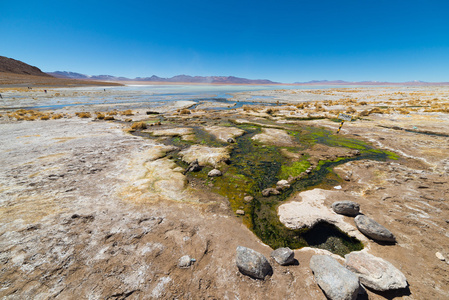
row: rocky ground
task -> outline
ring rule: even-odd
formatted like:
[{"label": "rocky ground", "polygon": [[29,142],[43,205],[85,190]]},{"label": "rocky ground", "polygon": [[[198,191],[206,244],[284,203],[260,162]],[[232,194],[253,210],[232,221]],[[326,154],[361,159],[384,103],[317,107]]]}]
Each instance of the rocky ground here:
[{"label": "rocky ground", "polygon": [[[449,88],[369,88],[298,91],[254,92],[234,95],[236,99],[248,99],[256,94],[274,96],[271,101],[290,102],[276,107],[245,107],[227,111],[187,110],[191,103],[173,103],[158,110],[159,114],[147,115],[145,111],[128,106],[115,111],[104,105],[101,118],[99,106],[82,108],[91,115],[76,115],[77,107],[38,112],[14,110],[0,111],[0,212],[0,296],[6,299],[47,299],[51,298],[128,299],[326,299],[309,266],[310,258],[316,253],[332,255],[324,250],[309,248],[295,250],[296,263],[283,267],[270,258],[271,248],[263,243],[244,225],[227,198],[212,192],[199,181],[188,181],[183,168],[174,162],[171,154],[174,148],[163,144],[164,137],[175,135],[187,140],[196,133],[186,129],[193,125],[202,126],[222,139],[239,138],[239,128],[220,130],[220,120],[233,119],[236,124],[249,123],[263,125],[262,133],[256,138],[263,144],[296,146],[282,126],[292,124],[323,127],[335,132],[340,124],[334,120],[341,111],[359,118],[344,124],[341,135],[367,141],[379,148],[396,153],[400,159],[387,161],[359,160],[340,165],[334,170],[344,180],[340,189],[326,188],[292,195],[284,205],[306,202],[328,209],[334,201],[349,200],[359,203],[361,212],[389,229],[396,236],[397,244],[378,243],[358,233],[366,252],[389,261],[405,275],[409,285],[407,289],[385,292],[366,291],[359,299],[447,299],[449,295],[449,208],[447,195],[449,191],[448,131],[449,125],[448,102]],[[236,266],[236,246],[244,246],[259,252],[269,259],[274,272],[263,280],[256,280],[242,274]],[[354,218],[338,215],[328,210],[323,218],[334,218],[336,224],[355,231]],[[145,121],[147,134],[159,131],[157,140],[130,134],[129,129],[140,121]],[[328,148],[314,147],[309,153],[321,159],[337,159]],[[177,263],[184,254],[193,259],[188,267],[180,268]],[[219,158],[210,162],[215,167],[223,166]],[[158,125],[161,116],[172,121]],[[344,258],[331,254],[342,263]]]}]

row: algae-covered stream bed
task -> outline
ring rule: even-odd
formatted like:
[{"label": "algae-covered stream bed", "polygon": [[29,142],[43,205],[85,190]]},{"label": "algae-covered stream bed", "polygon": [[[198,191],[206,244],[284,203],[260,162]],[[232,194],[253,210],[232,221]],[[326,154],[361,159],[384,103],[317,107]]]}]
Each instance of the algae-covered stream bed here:
[{"label": "algae-covered stream bed", "polygon": [[[336,135],[322,128],[301,126],[286,128],[293,141],[292,145],[287,146],[279,146],[262,144],[252,139],[256,134],[260,134],[263,129],[259,126],[246,124],[242,125],[226,123],[225,126],[233,126],[244,130],[245,134],[235,139],[229,161],[219,166],[224,176],[210,178],[207,174],[213,168],[209,166],[202,167],[201,171],[187,173],[188,178],[201,181],[214,192],[227,198],[234,212],[241,209],[246,213],[241,217],[244,223],[265,243],[274,249],[281,247],[289,247],[293,249],[309,246],[326,249],[340,255],[362,249],[363,245],[360,241],[347,235],[331,224],[319,224],[310,229],[291,230],[281,223],[277,215],[277,207],[297,192],[319,187],[329,189],[344,182],[333,171],[334,166],[353,160],[367,159],[383,161],[396,158],[393,153],[376,149],[365,142]],[[348,157],[339,157],[332,161],[322,160],[315,164],[311,173],[305,176],[303,172],[311,166],[311,158],[307,151],[316,144],[320,144],[330,147],[342,147],[359,151],[359,155]],[[193,144],[201,144],[213,147],[222,147],[231,145],[220,141],[199,127],[194,127],[196,141],[185,141],[178,137],[172,137],[165,139],[165,143],[185,148]],[[264,189],[275,187],[278,181],[290,177],[296,177],[301,174],[300,178],[291,184],[290,188],[277,195],[263,197],[261,193]],[[183,168],[188,166],[179,159],[175,159]],[[285,152],[293,154],[295,159],[285,157]],[[253,196],[253,201],[245,201],[244,196]],[[177,153],[171,153],[172,157],[177,158]]]}]

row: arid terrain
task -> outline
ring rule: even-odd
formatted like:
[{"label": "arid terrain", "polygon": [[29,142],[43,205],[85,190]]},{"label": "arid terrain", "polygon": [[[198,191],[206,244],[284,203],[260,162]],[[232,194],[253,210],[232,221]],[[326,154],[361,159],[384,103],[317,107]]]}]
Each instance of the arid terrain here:
[{"label": "arid terrain", "polygon": [[[352,217],[338,215],[330,211],[327,216],[345,232],[361,241],[365,251],[390,262],[404,274],[409,285],[406,289],[378,292],[367,289],[358,299],[449,299],[449,87],[371,87],[260,91],[235,93],[219,110],[189,101],[168,101],[155,108],[147,108],[141,103],[87,103],[98,97],[110,97],[113,92],[101,89],[97,90],[38,88],[0,87],[0,230],[0,297],[6,299],[327,299],[316,282],[309,266],[310,257],[317,253],[332,255],[343,264],[343,257],[320,248],[327,248],[307,240],[310,246],[294,250],[297,262],[288,266],[280,266],[269,257],[274,245],[293,245],[292,236],[278,221],[279,205],[316,200],[326,210],[336,201],[351,200],[360,204],[361,212],[389,229],[396,237],[396,244],[378,243],[358,232]],[[271,263],[274,272],[263,280],[253,279],[240,273],[236,265],[236,246],[244,246],[262,253]],[[262,197],[261,190],[274,187],[279,179],[288,180],[291,186],[277,195]],[[193,260],[189,268],[178,268],[178,260],[188,254]],[[344,123],[340,133],[336,134],[340,125],[339,112],[353,116],[353,120]],[[50,108],[31,108],[45,101],[61,105]],[[206,176],[211,169],[219,169],[224,175],[214,178]],[[186,172],[196,159],[202,169],[197,172]],[[240,102],[263,102],[267,105],[235,105]],[[69,105],[68,99],[82,101],[83,105]],[[274,238],[269,229],[280,232]],[[118,91],[116,97],[127,98]],[[254,200],[243,200],[250,195]]]}]

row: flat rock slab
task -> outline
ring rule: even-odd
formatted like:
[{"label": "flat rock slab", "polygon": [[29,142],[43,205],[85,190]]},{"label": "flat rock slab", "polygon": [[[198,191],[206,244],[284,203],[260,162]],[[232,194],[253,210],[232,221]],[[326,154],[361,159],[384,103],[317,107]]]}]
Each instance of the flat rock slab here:
[{"label": "flat rock slab", "polygon": [[244,130],[234,127],[213,126],[206,126],[208,127],[204,127],[204,130],[216,137],[219,140],[224,142],[228,142],[229,139],[233,139],[237,137],[242,136],[245,132]]},{"label": "flat rock slab", "polygon": [[292,138],[285,130],[269,128],[262,128],[262,133],[258,134],[253,137],[252,136],[252,140],[265,144],[275,145],[290,146],[294,145],[294,142]]},{"label": "flat rock slab", "polygon": [[280,205],[278,209],[278,214],[281,222],[287,227],[291,229],[298,229],[307,227],[310,228],[320,222],[337,223],[338,221],[338,216],[333,213],[329,208],[324,205],[325,195],[324,190],[318,189],[314,189],[314,190],[303,192],[298,195],[303,201],[294,201]]},{"label": "flat rock slab", "polygon": [[395,236],[386,228],[375,221],[364,215],[358,215],[354,220],[357,227],[361,232],[372,239],[377,241],[388,242],[392,243],[396,242]]},{"label": "flat rock slab", "polygon": [[142,132],[150,133],[154,136],[178,136],[182,137],[182,139],[186,140],[190,140],[194,139],[194,132],[192,128],[190,128],[186,127],[186,128],[181,127],[179,128],[159,129],[147,129]]},{"label": "flat rock slab", "polygon": [[267,259],[260,253],[252,249],[241,246],[238,246],[236,250],[237,254],[236,259],[236,263],[239,270],[242,274],[252,277],[256,279],[263,279],[272,272],[272,268]]},{"label": "flat rock slab", "polygon": [[362,241],[367,241],[366,237],[362,234],[353,226],[345,222],[342,216],[334,213],[324,202],[327,197],[332,197],[339,191],[329,191],[321,189],[313,189],[313,190],[302,192],[296,195],[291,202],[280,205],[278,209],[278,215],[281,222],[287,227],[291,229],[311,228],[318,223],[325,222],[332,224],[336,226],[349,235],[353,236]]},{"label": "flat rock slab", "polygon": [[379,291],[383,291],[406,288],[408,286],[406,278],[403,273],[387,261],[383,259],[364,252],[358,251],[345,255],[345,266],[351,271],[358,275],[362,284],[375,290]]},{"label": "flat rock slab", "polygon": [[330,256],[326,255],[313,255],[310,261],[310,266],[317,282],[328,298],[334,300],[353,300],[357,298],[360,286],[359,279],[356,275],[344,267],[336,260]]},{"label": "flat rock slab", "polygon": [[208,165],[214,167],[215,167],[221,162],[226,161],[230,159],[230,148],[224,147],[218,148],[201,145],[194,145],[190,147],[179,152],[179,154],[185,162],[189,163],[189,164],[197,160],[200,166],[204,166]]},{"label": "flat rock slab", "polygon": [[359,214],[360,208],[359,204],[355,202],[351,201],[337,201],[339,202],[335,202],[332,204],[332,208],[335,213],[350,216],[356,216]]}]

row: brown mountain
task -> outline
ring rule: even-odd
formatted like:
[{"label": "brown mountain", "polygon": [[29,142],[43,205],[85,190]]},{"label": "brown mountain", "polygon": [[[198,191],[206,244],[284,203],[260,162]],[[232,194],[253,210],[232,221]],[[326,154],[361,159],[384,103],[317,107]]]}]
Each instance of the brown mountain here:
[{"label": "brown mountain", "polygon": [[52,77],[52,76],[43,72],[38,68],[25,63],[15,59],[9,58],[2,56],[0,56],[0,72],[18,74],[28,75],[41,76]]}]

